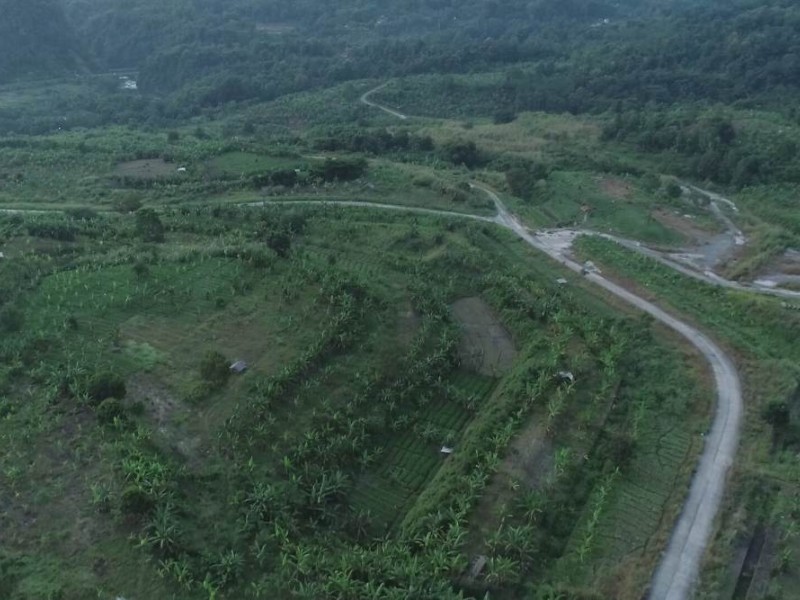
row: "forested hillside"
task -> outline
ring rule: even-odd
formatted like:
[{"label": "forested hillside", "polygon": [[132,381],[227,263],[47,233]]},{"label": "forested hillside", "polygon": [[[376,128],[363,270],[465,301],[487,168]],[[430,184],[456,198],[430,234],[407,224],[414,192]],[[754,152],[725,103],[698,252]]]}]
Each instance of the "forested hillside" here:
[{"label": "forested hillside", "polygon": [[67,21],[60,0],[0,0],[0,74],[0,84],[19,77],[39,77],[65,73],[76,66],[79,46]]},{"label": "forested hillside", "polygon": [[492,101],[510,109],[582,112],[600,112],[618,105],[668,104],[684,100],[724,102],[746,99],[785,107],[800,85],[800,7],[790,0],[733,0],[674,0],[670,2],[515,0],[504,2],[482,0],[381,2],[376,0],[350,0],[333,4],[309,0],[293,2],[242,0],[177,0],[169,3],[155,0],[3,0],[1,78],[69,72],[77,46],[61,11],[62,6],[96,70],[127,68],[140,70],[139,85],[142,92],[169,96],[163,112],[178,118],[233,101],[268,100],[293,92],[324,87],[349,80],[430,73],[465,73],[516,66]]}]

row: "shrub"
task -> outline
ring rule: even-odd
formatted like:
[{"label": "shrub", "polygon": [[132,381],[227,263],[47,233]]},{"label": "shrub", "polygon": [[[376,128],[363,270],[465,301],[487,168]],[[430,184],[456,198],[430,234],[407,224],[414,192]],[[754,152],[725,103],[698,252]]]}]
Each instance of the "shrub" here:
[{"label": "shrub", "polygon": [[140,279],[146,278],[148,276],[150,271],[148,266],[144,261],[139,260],[134,263],[133,268],[134,274]]},{"label": "shrub", "polygon": [[789,425],[791,418],[789,406],[785,400],[773,400],[762,409],[762,418],[777,430],[781,430]]},{"label": "shrub", "polygon": [[511,123],[516,120],[517,116],[512,109],[504,108],[499,110],[494,114],[493,119],[494,124],[498,125]]},{"label": "shrub", "polygon": [[66,211],[67,216],[74,220],[81,221],[92,221],[98,218],[98,214],[96,210],[88,207],[77,207]]},{"label": "shrub", "polygon": [[110,398],[124,398],[127,392],[124,379],[118,375],[110,372],[102,372],[93,376],[89,383],[87,391],[88,395],[96,404]]},{"label": "shrub", "polygon": [[665,189],[667,196],[671,198],[679,198],[682,194],[682,190],[679,184],[674,181],[670,181],[667,185]]},{"label": "shrub", "polygon": [[287,257],[291,248],[291,238],[289,234],[284,231],[279,230],[275,230],[268,233],[266,241],[268,247],[274,251],[279,257],[283,258]]},{"label": "shrub", "polygon": [[135,197],[128,197],[120,200],[116,203],[115,208],[116,211],[125,214],[133,213],[139,210],[142,206],[142,202],[139,198]]},{"label": "shrub", "polygon": [[32,223],[27,226],[29,235],[35,237],[52,239],[58,241],[68,242],[76,240],[77,231],[73,226],[62,223]]},{"label": "shrub", "polygon": [[6,307],[0,311],[0,331],[7,333],[14,333],[20,331],[24,323],[24,316],[21,311],[13,307]]},{"label": "shrub", "polygon": [[125,514],[129,514],[142,515],[146,514],[152,510],[154,505],[152,498],[142,489],[134,485],[129,485],[122,493],[120,499],[120,510]]},{"label": "shrub", "polygon": [[102,401],[97,408],[96,413],[98,419],[101,423],[108,424],[113,423],[116,418],[122,418],[125,413],[124,407],[120,401],[115,398],[111,397]]},{"label": "shrub", "polygon": [[193,383],[189,389],[185,392],[184,399],[186,403],[193,404],[199,404],[211,394],[213,390],[211,385],[205,381],[198,381]]},{"label": "shrub", "polygon": [[220,353],[216,351],[210,351],[205,355],[200,364],[200,374],[203,381],[213,387],[221,387],[227,382],[230,372],[228,360]]},{"label": "shrub", "polygon": [[357,179],[364,175],[367,171],[368,165],[367,161],[362,158],[354,158],[352,159],[337,159],[339,160],[326,159],[324,162],[312,165],[310,171],[313,178],[328,182],[331,181],[349,181]]},{"label": "shrub", "polygon": [[417,187],[430,188],[435,184],[436,180],[430,175],[424,174],[422,175],[418,175],[412,180],[412,184]]},{"label": "shrub", "polygon": [[470,169],[477,167],[485,163],[484,157],[476,145],[474,141],[450,141],[445,144],[441,150],[442,157],[446,160],[457,166],[463,165]]},{"label": "shrub", "polygon": [[280,220],[282,227],[293,235],[301,234],[305,231],[307,223],[307,216],[303,213],[299,211],[290,211],[282,216]]},{"label": "shrub", "polygon": [[141,236],[145,241],[152,242],[162,242],[164,239],[164,227],[158,215],[154,210],[145,208],[136,211],[136,226],[137,234]]}]

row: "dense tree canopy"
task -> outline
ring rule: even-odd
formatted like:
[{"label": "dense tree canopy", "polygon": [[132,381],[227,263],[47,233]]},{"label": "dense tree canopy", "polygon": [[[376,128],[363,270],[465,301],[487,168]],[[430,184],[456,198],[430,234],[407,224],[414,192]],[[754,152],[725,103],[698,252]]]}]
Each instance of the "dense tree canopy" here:
[{"label": "dense tree canopy", "polygon": [[77,59],[78,53],[78,45],[71,29],[67,22],[61,2],[57,0],[0,0],[0,79],[0,83],[19,77],[42,76],[65,72],[76,67],[81,62]]},{"label": "dense tree canopy", "polygon": [[[460,73],[511,68],[503,85],[483,89],[489,114],[511,116],[518,110],[605,111],[621,102],[627,105],[669,104],[678,101],[755,101],[787,106],[800,84],[800,7],[789,0],[673,0],[669,1],[489,0],[408,0],[404,2],[349,0],[332,4],[311,0],[293,2],[244,0],[134,0],[0,0],[0,81],[22,76],[48,76],[56,71],[71,73],[76,66],[89,65],[98,71],[121,68],[138,69],[138,83],[147,98],[161,96],[159,112],[177,119],[230,102],[272,99],[291,92],[328,86],[348,80],[429,73]],[[74,60],[83,51],[86,61]]]}]

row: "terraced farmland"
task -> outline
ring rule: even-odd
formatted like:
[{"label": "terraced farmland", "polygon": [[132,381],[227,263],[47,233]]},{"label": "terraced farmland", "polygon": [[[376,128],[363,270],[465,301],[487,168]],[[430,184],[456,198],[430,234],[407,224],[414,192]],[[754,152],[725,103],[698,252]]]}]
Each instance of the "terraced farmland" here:
[{"label": "terraced farmland", "polygon": [[[384,445],[376,464],[360,477],[352,493],[350,501],[354,510],[368,512],[374,520],[373,524],[377,532],[391,527],[403,519],[406,511],[450,455],[442,453],[442,448],[447,447],[458,453],[458,443],[464,430],[472,419],[472,415],[487,402],[496,386],[496,380],[488,377],[462,372],[456,375],[448,391],[453,398],[438,398],[427,403],[415,420],[412,430],[392,435]],[[456,396],[462,402],[456,402]]]}]

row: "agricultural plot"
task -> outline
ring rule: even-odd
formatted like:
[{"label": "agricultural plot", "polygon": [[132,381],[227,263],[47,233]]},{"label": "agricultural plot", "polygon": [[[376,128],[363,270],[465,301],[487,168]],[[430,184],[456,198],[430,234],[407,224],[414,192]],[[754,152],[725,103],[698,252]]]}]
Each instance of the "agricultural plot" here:
[{"label": "agricultural plot", "polygon": [[[796,480],[795,467],[785,461],[786,453],[774,441],[797,426],[794,419],[774,421],[770,416],[771,407],[787,406],[797,385],[797,333],[800,323],[795,313],[776,299],[755,297],[716,289],[677,275],[654,261],[641,257],[601,240],[580,240],[578,247],[583,253],[589,249],[606,272],[637,280],[674,308],[692,316],[734,348],[747,366],[743,376],[751,401],[742,440],[741,463],[734,466],[732,497],[736,498],[722,515],[720,528],[710,552],[709,573],[697,595],[702,598],[714,598],[734,593],[739,582],[755,575],[753,569],[743,569],[746,550],[759,528],[793,519],[795,487],[784,487],[784,482]],[[798,547],[798,537],[792,527],[784,530],[773,551],[764,554],[764,565],[759,566],[761,582],[753,590],[766,586],[779,596],[794,588],[798,575],[797,569],[785,560]],[[769,488],[776,494],[769,502],[762,493]],[[771,565],[769,575],[765,575],[766,563]]]},{"label": "agricultural plot", "polygon": [[296,169],[307,168],[307,162],[296,156],[272,156],[247,152],[229,152],[211,159],[207,164],[207,173],[213,177],[223,176],[238,177],[245,177],[253,175],[263,175],[278,169]]},{"label": "agricultural plot", "polygon": [[443,177],[441,171],[416,165],[405,165],[379,159],[371,162],[370,170],[366,178],[365,185],[361,192],[375,201],[401,205],[407,205],[469,213],[488,215],[494,214],[495,210],[492,201],[482,192],[469,187],[467,177],[460,181],[454,181],[452,176]]},{"label": "agricultural plot", "polygon": [[[476,139],[489,150],[480,178],[503,186],[505,164],[491,155],[510,143],[513,158],[534,158],[563,138],[577,145],[597,127],[566,117],[524,116],[522,133],[508,126],[424,121],[437,146],[372,153],[328,148],[302,121],[362,108],[339,102],[365,90],[354,86],[252,108],[222,123],[159,134],[105,130],[46,138],[0,148],[0,200],[62,206],[80,196],[93,210],[1,217],[0,250],[14,260],[1,262],[0,353],[0,441],[9,451],[0,458],[2,534],[14,542],[0,552],[0,573],[14,569],[6,584],[15,600],[34,600],[40,592],[75,600],[91,595],[164,598],[368,597],[376,580],[398,597],[527,597],[541,584],[561,585],[566,594],[595,588],[633,598],[663,543],[664,524],[677,504],[694,444],[692,424],[706,417],[691,404],[647,404],[627,391],[633,381],[662,399],[681,396],[677,373],[695,381],[680,359],[639,374],[640,361],[670,349],[649,337],[650,325],[620,314],[578,281],[558,285],[562,272],[493,224],[399,212],[301,204],[303,200],[341,199],[494,214],[486,195],[469,187],[476,175],[447,157],[448,141]],[[547,203],[527,205],[541,224],[576,218],[588,196],[595,204],[588,225],[644,230],[645,199],[635,184],[576,167],[553,170]],[[623,560],[637,576],[621,587],[605,571]],[[305,132],[305,137],[263,141],[259,137],[275,128]],[[474,556],[488,555],[486,571],[474,579],[464,576]],[[399,129],[374,126],[368,141],[393,140]],[[631,538],[615,539],[616,528],[636,530]],[[229,371],[234,360],[247,364],[242,374]],[[299,204],[269,206],[270,200],[296,200]],[[47,175],[55,163],[73,171]],[[129,168],[109,181],[116,164]],[[669,237],[656,227],[645,235]],[[23,465],[37,465],[27,480]],[[267,206],[237,206],[250,200]]]},{"label": "agricultural plot", "polygon": [[[590,172],[554,171],[533,193],[533,199],[526,204],[517,203],[522,215],[531,210],[534,221],[543,225],[590,228],[617,234],[646,242],[668,245],[680,242],[684,238],[652,215],[654,200],[638,188],[637,183],[610,176],[600,176]],[[540,222],[543,214],[548,221]]]},{"label": "agricultural plot", "polygon": [[682,430],[679,423],[663,419],[657,422],[647,419],[648,429],[639,433],[637,443],[641,448],[625,473],[612,478],[609,486],[602,483],[595,489],[593,498],[576,531],[580,533],[570,540],[570,557],[564,561],[564,575],[571,571],[573,580],[599,586],[620,597],[635,595],[635,590],[645,586],[656,563],[659,554],[653,551],[668,537],[669,526],[683,496],[694,459],[700,448],[697,436]]},{"label": "agricultural plot", "polygon": [[406,511],[442,465],[450,458],[452,452],[457,452],[461,436],[477,410],[488,401],[496,385],[492,378],[460,371],[455,377],[449,394],[454,397],[434,399],[419,412],[411,430],[392,436],[384,446],[375,466],[365,473],[357,483],[349,501],[355,511],[362,511],[371,515],[376,532],[380,532],[402,521]]},{"label": "agricultural plot", "polygon": [[[374,535],[401,545],[416,532],[432,531],[453,563],[464,564],[483,541],[463,542],[441,518],[453,514],[459,524],[480,518],[483,497],[494,497],[490,481],[497,463],[529,418],[544,419],[555,448],[570,450],[557,461],[557,472],[575,470],[592,437],[566,435],[566,422],[593,424],[606,411],[586,409],[598,384],[582,354],[600,352],[608,327],[597,320],[599,338],[575,345],[565,323],[580,318],[582,302],[555,286],[552,267],[535,263],[519,272],[520,249],[483,226],[400,214],[315,210],[198,209],[161,214],[164,241],[115,244],[113,248],[92,243],[93,235],[152,235],[153,222],[132,215],[73,222],[73,240],[46,247],[69,249],[68,258],[37,263],[37,254],[18,241],[14,265],[38,264],[41,274],[13,317],[26,325],[24,335],[4,339],[3,356],[37,356],[41,366],[31,372],[35,401],[10,405],[0,432],[7,443],[10,433],[26,427],[35,444],[10,443],[1,471],[37,458],[47,436],[64,426],[65,416],[53,412],[38,430],[24,424],[31,413],[54,401],[79,420],[81,435],[68,443],[93,466],[82,476],[48,462],[53,481],[71,489],[64,504],[53,504],[51,490],[28,507],[35,513],[49,510],[48,528],[66,531],[71,506],[80,505],[90,528],[87,549],[102,536],[112,541],[102,574],[93,573],[90,554],[80,549],[54,588],[75,598],[91,587],[118,594],[135,583],[122,573],[131,554],[159,559],[162,576],[144,586],[155,598],[179,589],[196,598],[203,580],[229,598],[253,582],[279,594],[295,586],[257,572],[297,578],[312,586],[328,586],[340,565],[321,556],[356,557]],[[504,364],[487,375],[458,357],[460,340],[467,340],[467,348],[500,348]],[[293,562],[266,561],[263,553],[275,543],[275,556],[294,554],[311,543],[320,565],[312,574]],[[24,519],[12,517],[5,530],[19,542],[17,556],[39,556],[44,549],[24,535]],[[573,398],[555,376],[560,368],[573,369],[583,387]],[[455,585],[431,555],[422,581]],[[5,481],[24,498],[41,478]],[[22,567],[12,589],[23,590],[40,576]],[[7,236],[28,238],[25,218],[4,228]],[[462,328],[464,322],[498,333],[481,340]],[[245,375],[228,375],[228,361],[242,359],[249,365]],[[501,493],[487,511],[515,503]],[[324,547],[308,538],[308,530],[323,530]],[[398,334],[410,317],[415,324],[412,336]],[[14,370],[4,370],[5,386],[16,386]],[[95,399],[110,393],[122,395],[121,402]],[[137,550],[123,544],[130,535],[139,540]],[[275,231],[285,231],[288,239],[276,244]],[[274,537],[276,529],[289,532],[282,543]],[[17,517],[24,508],[6,498]],[[580,514],[579,496],[570,510]]]},{"label": "agricultural plot", "polygon": [[515,360],[517,351],[509,333],[492,312],[491,308],[480,298],[464,298],[455,302],[452,311],[462,330],[462,335],[459,350],[463,366],[486,376],[499,376],[509,371]]},{"label": "agricultural plot", "polygon": [[161,158],[149,158],[125,162],[118,164],[112,172],[112,176],[123,178],[146,179],[156,179],[177,176],[179,166],[173,163],[168,162]]}]

